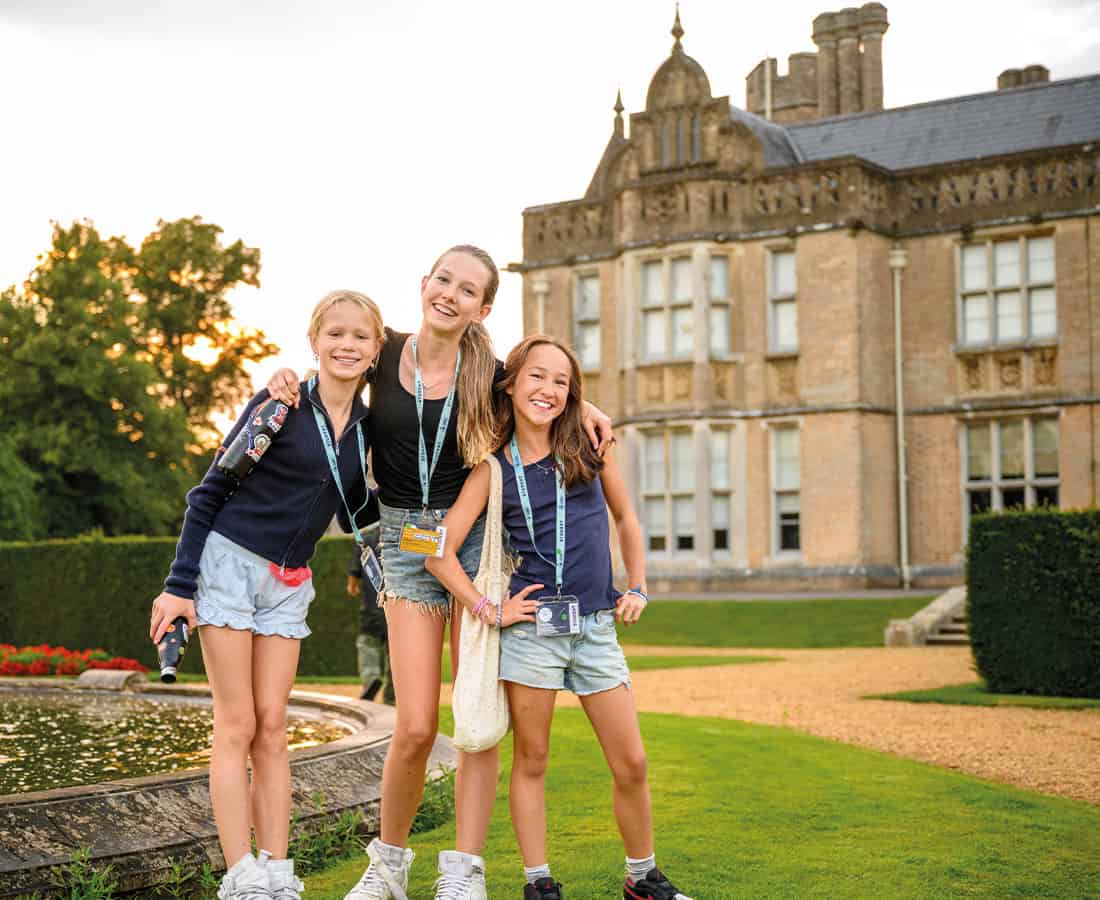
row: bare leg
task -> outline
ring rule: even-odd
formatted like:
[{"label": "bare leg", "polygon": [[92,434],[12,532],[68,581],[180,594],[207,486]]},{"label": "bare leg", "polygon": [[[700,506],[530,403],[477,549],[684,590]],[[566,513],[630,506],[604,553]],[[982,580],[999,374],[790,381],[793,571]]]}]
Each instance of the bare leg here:
[{"label": "bare leg", "polygon": [[[479,856],[484,847],[496,793],[496,787],[499,770],[499,749],[495,747],[479,753],[467,753],[459,750],[455,786],[456,816],[456,850]],[[452,609],[451,630],[451,646],[452,672],[457,675],[459,659],[459,641],[461,625],[461,607],[455,603]]]},{"label": "bare leg", "polygon": [[246,762],[255,731],[255,720],[252,690],[252,653],[253,635],[248,631],[204,625],[200,632],[203,658],[213,697],[214,726],[210,771],[210,793],[220,844],[227,866],[231,866],[251,851],[249,803],[249,785]]},{"label": "bare leg", "polygon": [[627,855],[633,858],[645,858],[653,853],[652,810],[647,778],[647,760],[639,728],[633,694],[624,684],[613,689],[581,697],[581,703],[594,729],[613,776],[614,786],[614,811]]},{"label": "bare leg", "polygon": [[257,848],[268,850],[277,859],[286,857],[288,843],[291,791],[286,731],[288,698],[294,682],[300,647],[300,640],[274,636],[256,635],[252,647],[252,678],[256,728],[251,747],[253,770],[251,803]]},{"label": "bare leg", "polygon": [[549,752],[549,743],[556,691],[525,686],[506,681],[511,712],[514,738],[514,756],[511,775],[509,798],[513,826],[525,865],[531,867],[547,862],[546,830],[545,777]]},{"label": "bare leg", "polygon": [[387,604],[386,609],[394,684],[397,696],[396,725],[383,768],[381,841],[392,846],[404,847],[423,792],[427,761],[438,730],[438,714],[444,622],[441,617],[424,614],[408,602],[396,601]]}]

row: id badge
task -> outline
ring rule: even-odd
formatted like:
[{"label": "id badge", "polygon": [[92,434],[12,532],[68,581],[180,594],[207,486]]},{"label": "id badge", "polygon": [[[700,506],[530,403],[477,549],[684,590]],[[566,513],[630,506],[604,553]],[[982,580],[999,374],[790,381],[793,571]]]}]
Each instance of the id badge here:
[{"label": "id badge", "polygon": [[407,523],[402,527],[399,545],[399,549],[406,552],[439,558],[443,556],[445,546],[446,526],[423,523],[417,525]]},{"label": "id badge", "polygon": [[547,596],[539,598],[536,613],[536,636],[541,637],[566,636],[579,634],[579,602],[576,596],[566,595],[564,596]]},{"label": "id badge", "polygon": [[360,558],[362,568],[376,592],[381,592],[383,584],[383,574],[379,563],[371,547],[364,544],[361,548]]}]

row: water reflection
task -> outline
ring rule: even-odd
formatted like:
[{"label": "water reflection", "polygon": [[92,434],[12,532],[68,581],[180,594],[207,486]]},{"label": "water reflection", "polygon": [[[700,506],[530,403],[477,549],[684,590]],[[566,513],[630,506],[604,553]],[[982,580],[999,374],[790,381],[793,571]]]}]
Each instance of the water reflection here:
[{"label": "water reflection", "polygon": [[[169,772],[208,764],[211,744],[212,708],[207,704],[83,693],[77,694],[40,695],[18,699],[0,696],[0,794],[5,794],[96,783],[102,781]],[[288,740],[292,750],[332,741],[349,733],[343,727],[326,721],[293,717],[288,723]]]}]

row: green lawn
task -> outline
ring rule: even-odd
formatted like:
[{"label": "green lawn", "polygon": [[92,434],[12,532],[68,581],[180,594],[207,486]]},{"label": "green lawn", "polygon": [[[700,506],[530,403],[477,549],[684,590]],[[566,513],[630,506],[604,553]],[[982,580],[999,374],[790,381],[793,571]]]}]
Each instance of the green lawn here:
[{"label": "green lawn", "polygon": [[988,692],[983,682],[979,681],[926,690],[903,691],[889,694],[871,695],[867,699],[891,700],[918,703],[936,703],[956,705],[999,706],[1064,709],[1100,709],[1100,699],[1086,698],[1054,697],[1034,695],[1001,694]]},{"label": "green lawn", "polygon": [[645,644],[665,646],[800,648],[818,648],[882,646],[884,629],[891,618],[907,618],[930,602],[931,596],[873,599],[825,599],[801,601],[659,601],[650,603],[638,624],[618,628],[622,644]]},{"label": "green lawn", "polygon": [[[789,730],[725,720],[643,713],[641,720],[649,754],[659,861],[678,885],[698,899],[829,897],[858,898],[1031,897],[1100,898],[1100,809],[1084,803],[1050,798],[891,756],[811,737]],[[582,711],[564,708],[556,714],[549,779],[550,861],[570,900],[620,897],[622,854],[611,810],[610,779]],[[502,750],[502,776],[487,847],[489,897],[518,898],[522,884],[521,864],[509,821],[506,782],[511,753],[507,740]],[[454,822],[412,838],[417,853],[409,897],[430,898],[437,851],[453,846]],[[306,878],[309,900],[337,900],[356,882],[366,861],[362,856]],[[444,728],[451,728],[450,710],[443,709]]]}]

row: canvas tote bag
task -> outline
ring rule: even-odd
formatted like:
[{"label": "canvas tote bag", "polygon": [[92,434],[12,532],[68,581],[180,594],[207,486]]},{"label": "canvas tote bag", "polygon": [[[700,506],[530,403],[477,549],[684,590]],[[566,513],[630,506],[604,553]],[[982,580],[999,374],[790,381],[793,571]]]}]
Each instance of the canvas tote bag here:
[{"label": "canvas tote bag", "polygon": [[[459,654],[459,667],[453,684],[452,705],[455,727],[453,742],[457,748],[467,752],[479,752],[496,746],[508,731],[509,713],[506,691],[499,679],[500,651],[500,630],[476,617],[463,606]],[[479,569],[473,581],[478,590],[495,604],[500,604],[506,596],[513,565],[510,558],[506,558],[502,546],[502,477],[499,461],[491,453],[486,459],[490,473],[490,486],[484,538]]]}]

